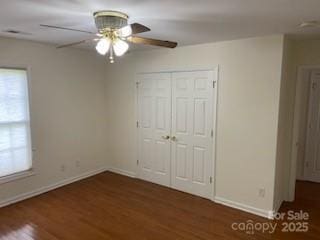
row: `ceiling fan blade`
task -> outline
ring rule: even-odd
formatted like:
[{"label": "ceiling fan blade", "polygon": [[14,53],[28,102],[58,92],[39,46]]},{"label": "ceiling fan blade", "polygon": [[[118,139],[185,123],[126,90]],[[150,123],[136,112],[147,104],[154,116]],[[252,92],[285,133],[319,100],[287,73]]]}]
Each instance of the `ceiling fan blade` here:
[{"label": "ceiling fan blade", "polygon": [[132,30],[132,34],[136,34],[150,31],[150,28],[147,27],[141,24],[137,23],[134,23],[130,25]]},{"label": "ceiling fan blade", "polygon": [[132,36],[128,38],[127,37],[127,41],[138,44],[142,44],[158,46],[163,47],[171,48],[175,48],[177,46],[177,42],[166,41],[154,39],[140,37]]},{"label": "ceiling fan blade", "polygon": [[63,48],[69,47],[81,44],[86,42],[90,40],[95,40],[93,39],[88,39],[84,40],[76,42],[71,43],[58,46],[57,47],[58,49]]},{"label": "ceiling fan blade", "polygon": [[96,33],[88,31],[76,29],[63,27],[50,25],[42,24],[39,25],[42,27],[51,28],[55,29],[64,30],[73,31],[85,33],[91,34],[95,34]]}]

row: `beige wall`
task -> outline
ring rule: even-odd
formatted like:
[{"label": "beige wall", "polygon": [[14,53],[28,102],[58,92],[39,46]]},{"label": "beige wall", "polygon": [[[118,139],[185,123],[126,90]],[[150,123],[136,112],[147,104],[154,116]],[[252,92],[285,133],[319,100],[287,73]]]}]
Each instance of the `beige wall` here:
[{"label": "beige wall", "polygon": [[[283,44],[283,36],[264,37],[184,47],[173,50],[158,50],[134,52],[125,56],[116,63],[107,67],[107,84],[108,108],[110,119],[108,134],[111,139],[109,147],[111,166],[118,170],[134,174],[137,170],[136,164],[137,148],[136,144],[137,132],[135,125],[136,119],[136,104],[135,77],[137,72],[144,72],[168,70],[208,69],[219,65],[220,74],[219,79],[217,133],[216,186],[216,196],[255,208],[266,210],[273,210],[277,136],[279,101]],[[265,188],[266,193],[264,198],[259,196],[258,192],[260,188]]]},{"label": "beige wall", "polygon": [[[35,176],[0,185],[0,204],[13,197],[51,185],[68,178],[78,176],[87,172],[96,170],[107,165],[107,151],[105,150],[107,145],[106,128],[108,122],[105,105],[105,67],[104,59],[97,57],[95,53],[83,50],[71,49],[56,50],[54,46],[10,39],[0,38],[0,66],[12,67],[17,66],[30,67],[30,72],[31,124],[33,148],[37,149],[34,155],[34,162]],[[61,165],[65,165],[65,171],[61,172]],[[80,161],[80,166],[76,168],[76,161]]]}]

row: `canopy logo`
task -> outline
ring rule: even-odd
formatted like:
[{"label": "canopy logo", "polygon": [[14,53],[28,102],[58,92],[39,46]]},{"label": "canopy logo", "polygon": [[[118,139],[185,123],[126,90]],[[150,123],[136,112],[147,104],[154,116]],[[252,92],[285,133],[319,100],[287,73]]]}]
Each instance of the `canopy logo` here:
[{"label": "canopy logo", "polygon": [[309,229],[308,221],[309,219],[309,213],[302,211],[296,212],[291,210],[286,213],[279,213],[275,214],[274,219],[276,221],[260,222],[255,222],[252,220],[248,220],[244,222],[237,223],[237,222],[232,223],[231,228],[236,231],[241,231],[247,234],[252,235],[258,232],[272,234],[275,232],[278,226],[280,227],[282,232],[307,232]]},{"label": "canopy logo", "polygon": [[232,229],[236,231],[242,231],[246,233],[246,234],[253,235],[256,231],[258,232],[267,233],[271,234],[274,233],[277,227],[277,223],[269,222],[255,222],[251,220],[247,220],[246,222],[237,223],[233,223],[231,226]]}]

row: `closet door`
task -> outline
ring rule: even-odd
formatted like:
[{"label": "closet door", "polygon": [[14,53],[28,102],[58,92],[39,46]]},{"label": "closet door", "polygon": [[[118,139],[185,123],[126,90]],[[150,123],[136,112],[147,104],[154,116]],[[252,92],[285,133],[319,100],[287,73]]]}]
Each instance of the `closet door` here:
[{"label": "closet door", "polygon": [[145,180],[170,187],[170,154],[171,108],[171,73],[153,73],[151,74],[141,74],[138,86],[138,97],[139,119],[139,177]]},{"label": "closet door", "polygon": [[213,112],[212,100],[213,100],[213,71],[199,71],[197,72],[181,72],[172,74],[172,132],[171,143],[172,141],[171,159],[172,165],[171,169],[172,173],[171,183],[173,188],[210,199],[213,189],[212,184],[213,161],[212,152],[213,143],[211,134],[213,122],[212,118]]}]

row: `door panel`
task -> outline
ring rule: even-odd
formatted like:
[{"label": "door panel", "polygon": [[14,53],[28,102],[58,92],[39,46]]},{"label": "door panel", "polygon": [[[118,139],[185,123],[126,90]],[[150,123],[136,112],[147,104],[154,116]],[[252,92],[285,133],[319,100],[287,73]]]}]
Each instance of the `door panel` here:
[{"label": "door panel", "polygon": [[182,191],[184,191],[207,198],[211,197],[213,187],[210,182],[210,178],[213,170],[212,148],[213,144],[211,136],[211,132],[213,123],[212,117],[213,113],[212,98],[213,100],[213,91],[212,87],[213,81],[213,71],[200,71],[198,72],[188,72],[172,73],[172,136],[177,137],[172,142],[172,150],[171,154],[172,168],[172,178],[171,176],[172,187]]},{"label": "door panel", "polygon": [[163,141],[156,140],[155,149],[154,156],[155,154],[154,170],[156,173],[161,174],[166,174],[166,160],[168,157],[170,158],[170,156],[167,155],[169,154],[166,154],[168,150],[166,145],[168,145],[162,140]]},{"label": "door panel", "polygon": [[304,173],[305,179],[316,182],[320,182],[320,71],[313,71],[311,75],[311,81],[310,92],[309,105],[308,126],[308,130],[306,146],[305,169]]},{"label": "door panel", "polygon": [[170,136],[171,126],[171,78],[169,73],[156,73],[154,74],[144,74],[140,75],[138,92],[139,126],[139,168],[139,174],[140,178],[166,186],[170,186],[170,140],[165,138],[166,136]]},{"label": "door panel", "polygon": [[177,98],[176,101],[176,108],[180,110],[178,111],[176,111],[176,123],[175,121],[176,127],[176,131],[180,133],[181,134],[187,134],[188,117],[187,112],[188,114],[188,98]]},{"label": "door panel", "polygon": [[195,99],[194,102],[194,134],[198,136],[205,136],[206,124],[206,100],[204,99]]},{"label": "door panel", "polygon": [[152,170],[151,153],[150,149],[152,146],[152,139],[149,139],[145,137],[142,142],[142,154],[141,158],[142,166],[143,170],[146,171],[150,172]]},{"label": "door panel", "polygon": [[168,109],[166,109],[168,104],[167,99],[164,97],[157,97],[156,100],[156,129],[163,130],[165,130],[166,126],[167,119],[167,114]]},{"label": "door panel", "polygon": [[177,145],[176,143],[176,177],[181,180],[184,181],[188,180],[187,179],[187,145],[178,143]]},{"label": "door panel", "polygon": [[195,146],[193,150],[193,170],[192,181],[193,181],[200,184],[204,184],[205,182],[205,152],[206,150],[204,148]]}]

